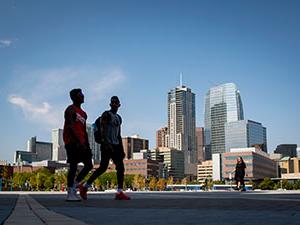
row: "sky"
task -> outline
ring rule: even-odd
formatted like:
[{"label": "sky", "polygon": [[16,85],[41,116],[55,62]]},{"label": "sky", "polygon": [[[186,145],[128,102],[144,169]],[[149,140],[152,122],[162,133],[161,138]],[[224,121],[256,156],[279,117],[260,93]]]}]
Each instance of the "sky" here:
[{"label": "sky", "polygon": [[63,126],[63,111],[71,103],[68,92],[73,88],[81,87],[86,98],[82,108],[88,113],[88,122],[92,123],[101,112],[109,108],[109,100],[112,95],[119,95],[121,102],[121,107],[119,112],[123,119],[122,136],[137,134],[150,140],[150,147],[155,147],[155,131],[167,124],[167,94],[169,90],[179,85],[179,74],[183,73],[183,83],[196,94],[196,126],[204,126],[204,96],[211,87],[224,83],[231,82],[235,83],[240,91],[243,103],[245,118],[260,122],[267,127],[268,143],[268,151],[272,153],[278,144],[289,143],[300,144],[299,126],[300,94],[298,88],[300,81],[300,13],[300,2],[296,0],[240,0],[236,1],[196,0],[155,0],[63,1],[0,0],[0,101],[1,107],[0,128],[0,160],[13,161],[13,155],[16,150],[25,150],[27,141],[30,137],[37,136],[37,141],[51,141],[51,129]]}]

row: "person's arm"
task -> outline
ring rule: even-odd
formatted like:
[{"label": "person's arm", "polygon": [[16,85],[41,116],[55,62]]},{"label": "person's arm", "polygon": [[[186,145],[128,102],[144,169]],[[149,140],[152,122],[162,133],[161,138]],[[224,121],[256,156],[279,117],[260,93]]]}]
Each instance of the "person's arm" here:
[{"label": "person's arm", "polygon": [[[123,154],[123,158],[125,158],[126,153],[125,155],[122,139],[121,132],[121,126],[120,124],[119,130],[118,134],[119,132],[118,138],[120,147],[120,151],[121,150]],[[122,123],[122,119],[119,115],[120,123]]]},{"label": "person's arm", "polygon": [[85,141],[84,145],[88,148],[86,149],[90,149],[89,139],[88,138],[88,134],[86,128],[86,122],[85,125]]},{"label": "person's arm", "polygon": [[108,112],[106,110],[101,116],[100,126],[101,132],[102,143],[107,144],[109,143],[108,138],[108,132],[109,116],[110,116]]}]

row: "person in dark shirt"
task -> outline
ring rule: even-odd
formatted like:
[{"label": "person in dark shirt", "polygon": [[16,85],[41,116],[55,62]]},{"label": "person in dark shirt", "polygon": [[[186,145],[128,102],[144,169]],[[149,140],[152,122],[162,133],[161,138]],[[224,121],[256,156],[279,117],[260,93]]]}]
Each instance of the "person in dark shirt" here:
[{"label": "person in dark shirt", "polygon": [[246,165],[244,162],[242,157],[239,157],[238,156],[236,165],[235,170],[235,178],[237,189],[242,190],[240,191],[245,191],[245,186],[244,181]]},{"label": "person in dark shirt", "polygon": [[88,189],[96,178],[103,174],[107,169],[110,160],[111,158],[116,166],[118,186],[117,192],[115,196],[115,200],[131,200],[123,191],[124,173],[125,170],[123,160],[125,156],[122,141],[121,134],[121,130],[122,118],[117,112],[120,106],[120,102],[118,96],[112,96],[110,104],[111,110],[106,111],[102,114],[100,122],[101,136],[101,158],[100,167],[96,169],[84,185],[79,185],[80,194],[83,199],[87,199],[87,193]]},{"label": "person in dark shirt", "polygon": [[[69,169],[67,177],[67,186],[68,184],[67,192],[68,192],[66,200],[69,201],[80,201],[81,199],[77,195],[77,188],[79,184],[92,168],[92,154],[90,149],[86,127],[87,114],[82,110],[81,105],[84,101],[84,96],[81,89],[74,89],[70,91],[70,97],[74,104],[68,106],[64,114],[65,120],[63,132],[63,137],[65,145],[67,156],[67,161],[69,164]],[[85,165],[84,166],[75,179],[77,168],[77,164],[81,162]]]}]

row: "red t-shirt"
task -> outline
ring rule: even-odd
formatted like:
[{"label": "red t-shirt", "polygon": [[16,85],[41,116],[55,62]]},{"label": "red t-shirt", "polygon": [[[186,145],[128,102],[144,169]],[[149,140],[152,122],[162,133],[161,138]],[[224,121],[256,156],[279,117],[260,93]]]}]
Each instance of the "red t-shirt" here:
[{"label": "red t-shirt", "polygon": [[[80,108],[74,105],[71,105],[66,108],[64,116],[65,116],[65,120],[63,132],[63,137],[65,144],[76,143],[78,143],[78,138],[80,142],[80,144],[85,144],[86,140],[86,126],[87,114]],[[73,123],[73,131],[76,135],[76,137],[71,133],[70,129],[72,129],[72,127],[70,127],[70,123]]]}]

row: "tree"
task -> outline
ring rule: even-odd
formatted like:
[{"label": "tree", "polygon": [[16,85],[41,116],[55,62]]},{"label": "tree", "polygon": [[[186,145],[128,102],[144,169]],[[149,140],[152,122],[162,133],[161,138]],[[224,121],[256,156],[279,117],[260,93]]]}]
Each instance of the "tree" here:
[{"label": "tree", "polygon": [[54,189],[56,190],[60,190],[62,189],[62,185],[63,187],[67,182],[67,172],[65,171],[58,171],[60,172],[56,172],[54,175]]},{"label": "tree", "polygon": [[166,189],[166,180],[162,178],[159,178],[158,182],[157,183],[157,189],[158,191],[162,191]]},{"label": "tree", "polygon": [[133,178],[133,180],[132,185],[135,190],[141,190],[145,189],[146,183],[145,177],[139,174],[135,174]]},{"label": "tree", "polygon": [[264,178],[264,179],[258,186],[259,189],[266,190],[273,190],[275,185],[273,181],[269,178]]},{"label": "tree", "polygon": [[134,190],[139,190],[139,176],[141,175],[135,174],[134,176],[132,185]]},{"label": "tree", "polygon": [[282,183],[282,188],[288,190],[293,190],[294,189],[294,185],[287,180],[283,180]]},{"label": "tree", "polygon": [[300,180],[297,180],[295,184],[294,183],[294,188],[295,190],[299,190],[300,188]]},{"label": "tree", "polygon": [[149,185],[149,189],[152,191],[156,190],[156,185],[157,179],[155,177],[151,177],[150,180]]},{"label": "tree", "polygon": [[174,180],[172,176],[170,176],[169,178],[168,176],[167,185],[173,185],[174,184]]},{"label": "tree", "polygon": [[188,181],[188,179],[186,177],[182,179],[181,182],[182,185],[187,185]]},{"label": "tree", "polygon": [[130,174],[125,174],[124,179],[124,184],[126,188],[131,188],[132,190],[133,186],[134,175]]}]

